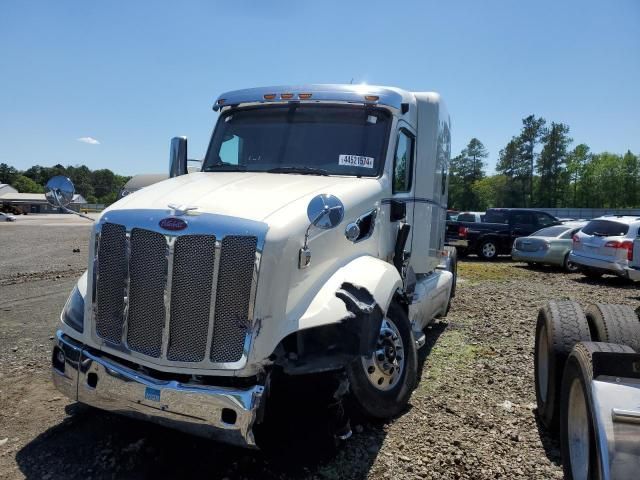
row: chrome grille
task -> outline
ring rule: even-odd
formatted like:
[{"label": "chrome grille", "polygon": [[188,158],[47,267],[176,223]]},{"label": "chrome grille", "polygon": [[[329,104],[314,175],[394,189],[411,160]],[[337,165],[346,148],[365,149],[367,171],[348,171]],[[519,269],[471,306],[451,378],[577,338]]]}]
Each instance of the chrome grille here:
[{"label": "chrome grille", "polygon": [[168,247],[164,235],[144,229],[134,228],[131,233],[130,243],[131,247],[129,266],[129,275],[130,279],[127,326],[127,344],[131,349],[152,357],[159,357],[161,353],[165,316],[164,294],[167,275],[168,259]]},{"label": "chrome grille", "polygon": [[[94,334],[106,342],[104,346],[141,360],[152,356],[151,364],[168,366],[175,362],[195,368],[241,368],[244,364],[247,343],[252,324],[254,290],[256,286],[258,264],[265,230],[264,224],[242,220],[221,226],[222,235],[208,234],[217,224],[198,225],[198,219],[190,219],[190,227],[195,233],[183,235],[136,227],[119,224],[117,215],[112,212],[110,220],[98,226],[93,292]],[[253,228],[260,236],[247,235]]]},{"label": "chrome grille", "polygon": [[239,236],[228,236],[223,239],[217,286],[214,327],[210,358],[214,362],[234,362],[240,359],[243,351],[244,341],[249,324],[249,308],[257,242],[257,237]]},{"label": "chrome grille", "polygon": [[120,344],[122,339],[126,268],[126,231],[123,226],[114,224],[104,224],[97,253],[101,260],[97,267],[97,276],[99,280],[96,290],[98,300],[95,315],[96,332],[100,337],[113,344]]},{"label": "chrome grille", "polygon": [[169,343],[167,358],[174,361],[197,362],[204,360],[206,354],[215,254],[215,236],[203,235],[189,235],[178,237],[176,241],[173,262]]}]

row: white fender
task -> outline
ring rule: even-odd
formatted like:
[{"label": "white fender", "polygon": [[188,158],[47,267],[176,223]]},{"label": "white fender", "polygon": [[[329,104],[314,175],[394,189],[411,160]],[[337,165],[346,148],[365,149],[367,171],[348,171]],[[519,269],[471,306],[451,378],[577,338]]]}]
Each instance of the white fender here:
[{"label": "white fender", "polygon": [[336,296],[336,292],[340,289],[343,283],[349,283],[357,287],[365,288],[372,296],[383,312],[387,311],[395,292],[402,287],[402,279],[394,266],[377,258],[370,256],[361,256],[349,262],[334,273],[316,295],[299,321],[298,329],[301,330],[338,322],[349,314],[343,301]]}]

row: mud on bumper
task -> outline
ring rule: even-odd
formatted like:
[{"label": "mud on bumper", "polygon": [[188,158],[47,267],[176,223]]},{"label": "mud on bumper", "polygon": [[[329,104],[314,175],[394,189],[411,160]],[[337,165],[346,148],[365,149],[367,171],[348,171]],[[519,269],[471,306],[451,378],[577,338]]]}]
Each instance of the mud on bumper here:
[{"label": "mud on bumper", "polygon": [[175,381],[159,380],[131,369],[86,347],[58,331],[52,358],[52,372],[54,387],[71,399],[108,411],[156,423],[190,433],[241,446],[256,447],[252,429],[265,388],[259,384],[245,389],[186,384]]}]

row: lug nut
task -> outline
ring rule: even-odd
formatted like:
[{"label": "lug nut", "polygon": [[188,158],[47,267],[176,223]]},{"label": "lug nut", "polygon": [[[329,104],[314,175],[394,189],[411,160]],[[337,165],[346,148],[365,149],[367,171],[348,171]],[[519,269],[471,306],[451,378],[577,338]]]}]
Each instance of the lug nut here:
[{"label": "lug nut", "polygon": [[383,361],[385,358],[384,354],[380,353],[377,355],[377,359],[380,361]]},{"label": "lug nut", "polygon": [[373,374],[375,372],[375,368],[373,366],[369,366],[367,370],[369,374]]}]

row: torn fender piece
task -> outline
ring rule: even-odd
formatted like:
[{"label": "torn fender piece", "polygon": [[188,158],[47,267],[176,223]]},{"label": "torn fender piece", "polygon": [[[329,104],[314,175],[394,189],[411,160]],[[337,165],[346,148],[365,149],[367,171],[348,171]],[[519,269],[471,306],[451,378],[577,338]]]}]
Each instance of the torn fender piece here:
[{"label": "torn fender piece", "polygon": [[336,292],[336,296],[344,301],[350,315],[341,322],[346,337],[352,338],[353,343],[358,345],[357,353],[361,356],[370,355],[375,348],[377,338],[379,334],[384,314],[380,307],[375,301],[372,295],[365,289],[345,282],[340,289]]},{"label": "torn fender piece", "polygon": [[283,342],[281,354],[276,363],[282,366],[286,374],[304,374],[334,370],[344,368],[348,363],[361,356],[369,356],[375,350],[383,318],[384,313],[371,294],[365,289],[349,283],[343,283],[340,289],[336,291],[335,296],[344,302],[348,313],[338,322],[300,331],[295,334],[295,342],[293,340]]}]

